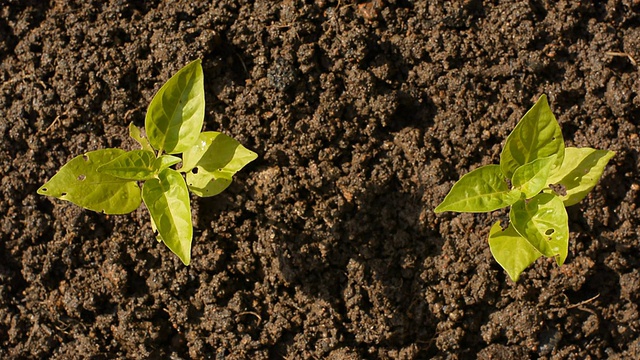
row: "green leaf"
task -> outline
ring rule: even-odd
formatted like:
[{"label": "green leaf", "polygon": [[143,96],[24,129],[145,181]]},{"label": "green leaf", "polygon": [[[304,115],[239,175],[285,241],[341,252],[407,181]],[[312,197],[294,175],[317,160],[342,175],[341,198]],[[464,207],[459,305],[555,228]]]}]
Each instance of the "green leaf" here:
[{"label": "green leaf", "polygon": [[162,155],[161,157],[157,158],[154,162],[153,166],[156,171],[159,172],[182,161],[181,158],[175,156],[169,155]]},{"label": "green leaf", "polygon": [[538,194],[548,185],[547,180],[549,176],[551,166],[553,165],[556,159],[555,155],[544,158],[540,158],[521,166],[515,170],[512,180],[513,187],[521,190],[525,194],[526,198],[530,198]]},{"label": "green leaf", "polygon": [[516,189],[510,189],[500,169],[500,165],[486,165],[470,172],[461,177],[454,185],[441,204],[436,207],[435,212],[440,213],[445,211],[464,212],[488,212],[509,206],[516,202],[521,197],[521,192]]},{"label": "green leaf", "polygon": [[551,257],[555,256],[558,264],[562,265],[567,257],[568,251],[568,241],[569,237],[568,218],[564,205],[561,199],[553,194],[542,193],[537,195],[527,202],[523,201],[519,201],[513,204],[510,213],[510,219],[512,224],[516,231],[541,253],[546,256]]},{"label": "green leaf", "polygon": [[183,153],[183,167],[180,171],[187,172],[187,183],[191,191],[198,196],[206,197],[217,195],[228,187],[232,180],[233,175],[247,164],[257,158],[257,154],[247,149],[234,139],[218,132],[202,132],[195,145]]},{"label": "green leaf", "polygon": [[68,201],[87,209],[108,214],[125,214],[137,209],[141,202],[140,189],[136,182],[122,179],[97,171],[98,167],[111,161],[124,153],[122,149],[104,149],[86,153],[74,158],[62,167],[50,180],[37,190],[38,194],[45,195]]},{"label": "green leaf", "polygon": [[123,179],[132,180],[146,180],[152,177],[157,172],[153,165],[156,159],[155,155],[152,151],[144,150],[134,150],[125,153],[104,165],[98,167],[97,172],[106,174]]},{"label": "green leaf", "polygon": [[149,142],[146,138],[142,136],[140,129],[132,123],[130,123],[129,128],[129,133],[130,137],[134,139],[142,148],[144,150],[151,151],[153,152],[154,150]]},{"label": "green leaf", "polygon": [[145,128],[151,145],[158,150],[173,154],[184,152],[194,144],[198,137],[203,125],[205,106],[203,72],[199,58],[180,70],[164,84],[152,100],[147,111],[145,122]]},{"label": "green leaf", "polygon": [[536,103],[524,116],[519,122],[507,139],[500,158],[500,164],[502,171],[507,178],[511,179],[515,171],[520,167],[537,159],[557,155],[556,160],[552,167],[552,170],[561,165],[564,158],[564,142],[561,130],[548,104],[546,96],[542,95]]},{"label": "green leaf", "polygon": [[232,182],[232,178],[226,174],[218,172],[209,173],[207,172],[200,172],[196,174],[187,173],[187,183],[190,191],[196,195],[203,197],[209,197],[217,195],[224,191]]},{"label": "green leaf", "polygon": [[183,176],[178,172],[172,169],[166,169],[159,173],[157,178],[153,178],[145,182],[142,189],[142,198],[150,213],[153,223],[157,229],[160,238],[170,250],[180,258],[185,265],[190,265],[191,245],[193,233],[189,194]]},{"label": "green leaf", "polygon": [[542,254],[517,232],[511,224],[503,231],[498,220],[491,228],[489,238],[489,244],[492,255],[513,281],[517,282],[521,273],[530,265],[538,259]]},{"label": "green leaf", "polygon": [[564,161],[559,169],[552,173],[548,180],[547,184],[558,184],[564,186],[567,194],[559,197],[563,200],[565,206],[571,206],[581,201],[595,186],[601,177],[605,167],[609,161],[615,154],[615,152],[606,150],[598,150],[590,148],[580,148],[570,147],[566,149],[566,155]]}]

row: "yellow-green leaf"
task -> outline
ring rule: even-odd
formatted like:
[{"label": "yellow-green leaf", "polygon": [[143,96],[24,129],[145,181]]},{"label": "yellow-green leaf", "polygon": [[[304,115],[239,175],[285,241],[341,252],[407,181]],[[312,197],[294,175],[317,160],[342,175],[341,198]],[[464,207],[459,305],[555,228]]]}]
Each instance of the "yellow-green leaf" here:
[{"label": "yellow-green leaf", "polygon": [[147,138],[143,137],[139,128],[132,123],[130,123],[129,128],[129,133],[130,137],[134,139],[141,147],[143,150],[154,151],[152,147]]},{"label": "yellow-green leaf", "polygon": [[615,152],[606,150],[598,150],[587,147],[583,148],[567,147],[565,159],[560,168],[553,172],[548,179],[547,184],[558,184],[563,186],[567,194],[559,196],[563,201],[565,206],[570,206],[578,203],[593,189],[601,177],[605,167],[609,161],[615,154]]},{"label": "yellow-green leaf", "polygon": [[203,125],[205,107],[204,86],[204,77],[200,59],[190,63],[180,70],[164,84],[152,100],[147,111],[145,122],[145,128],[149,141],[154,148],[166,153],[173,154],[184,152],[194,144],[198,137]]},{"label": "yellow-green leaf", "polygon": [[156,157],[152,151],[144,150],[135,150],[124,153],[113,160],[97,168],[98,172],[129,180],[146,180],[153,176],[155,172],[154,164]]},{"label": "yellow-green leaf", "polygon": [[438,213],[446,211],[463,212],[487,212],[496,210],[511,205],[520,199],[521,193],[518,189],[510,189],[500,169],[500,165],[486,165],[470,172],[461,177],[454,185],[440,205],[438,205],[434,211]]},{"label": "yellow-green leaf", "polygon": [[537,159],[518,168],[514,173],[512,179],[512,183],[514,187],[519,189],[524,193],[526,198],[530,198],[538,194],[544,188],[548,185],[547,180],[549,176],[550,169],[557,157],[553,155],[549,157]]},{"label": "yellow-green leaf", "polygon": [[180,162],[181,158],[175,156],[169,155],[163,155],[156,159],[155,159],[153,167],[159,172],[163,170]]},{"label": "yellow-green leaf", "polygon": [[557,155],[556,160],[551,169],[552,170],[561,165],[564,158],[564,141],[560,127],[548,104],[546,95],[542,95],[536,103],[524,116],[519,122],[507,139],[500,158],[500,164],[502,171],[507,178],[511,179],[515,171],[520,167],[537,159],[548,157],[552,155]]},{"label": "yellow-green leaf", "polygon": [[491,252],[494,258],[507,273],[511,279],[515,282],[519,279],[520,274],[530,265],[538,259],[542,254],[517,232],[511,224],[503,231],[498,220],[491,228],[489,238],[489,243]]},{"label": "yellow-green leaf", "polygon": [[141,204],[141,192],[137,182],[123,179],[103,173],[97,172],[98,167],[111,161],[124,153],[122,149],[103,149],[86,153],[74,158],[66,164],[46,183],[37,190],[38,194],[45,195],[68,201],[87,209],[108,214],[123,214],[131,212]]},{"label": "yellow-green leaf", "polygon": [[516,202],[512,207],[510,213],[510,219],[512,224],[516,231],[541,253],[548,257],[556,257],[557,265],[562,265],[567,257],[569,233],[568,224],[568,217],[562,199],[552,194],[542,193],[537,195],[527,202],[523,201]]},{"label": "yellow-green leaf", "polygon": [[142,198],[150,213],[153,223],[158,231],[159,237],[171,251],[177,255],[185,265],[190,265],[191,245],[193,233],[189,194],[183,176],[178,172],[172,169],[166,169],[158,174],[157,178],[153,178],[145,182],[142,189]]},{"label": "yellow-green leaf", "polygon": [[183,167],[181,171],[187,172],[187,183],[191,191],[198,196],[206,197],[217,195],[228,187],[232,180],[233,175],[247,164],[257,158],[257,154],[247,149],[234,139],[218,132],[202,132],[196,144],[183,153]]}]

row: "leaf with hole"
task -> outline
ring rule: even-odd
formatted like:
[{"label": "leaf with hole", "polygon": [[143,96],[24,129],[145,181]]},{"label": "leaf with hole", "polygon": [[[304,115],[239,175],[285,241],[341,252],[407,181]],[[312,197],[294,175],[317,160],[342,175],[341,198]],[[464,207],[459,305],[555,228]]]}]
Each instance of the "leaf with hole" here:
[{"label": "leaf with hole", "polygon": [[126,152],[119,149],[104,149],[85,153],[74,158],[66,164],[47,182],[38,189],[36,193],[68,201],[87,209],[108,214],[125,214],[133,211],[141,204],[140,188],[136,182],[120,178],[96,171],[99,167],[113,160]]},{"label": "leaf with hole", "polygon": [[516,231],[541,253],[548,257],[555,257],[559,265],[563,265],[568,253],[568,241],[569,237],[568,218],[564,205],[559,197],[552,194],[542,193],[536,196],[527,202],[523,201],[519,201],[512,206],[510,213],[510,220]]},{"label": "leaf with hole", "polygon": [[187,183],[191,192],[199,196],[205,197],[217,195],[229,186],[235,173],[240,170],[247,164],[257,158],[257,154],[247,149],[234,139],[218,132],[203,132],[194,146],[183,154],[183,166],[182,171],[186,172]]},{"label": "leaf with hole", "polygon": [[568,219],[565,207],[579,202],[594,188],[604,171],[605,166],[614,155],[612,151],[583,148],[565,148],[561,130],[548,104],[546,96],[542,95],[536,103],[522,118],[508,137],[501,153],[499,165],[486,165],[461,177],[434,211],[438,213],[445,211],[470,212],[491,211],[510,206],[510,223],[504,231],[497,222],[492,228],[489,237],[489,244],[493,256],[515,282],[521,272],[540,256],[554,257],[559,266],[564,263],[568,255],[568,242],[569,238]]},{"label": "leaf with hole", "polygon": [[[205,102],[204,98],[203,71],[199,59],[183,68],[164,84],[152,100],[145,119],[146,138],[140,129],[131,123],[129,127],[129,136],[143,148],[126,152],[120,149],[107,149],[90,152],[73,159],[39,189],[38,193],[69,201],[88,209],[111,214],[120,214],[134,211],[143,200],[150,214],[151,226],[159,241],[163,242],[187,266],[190,262],[193,231],[189,190],[200,196],[213,196],[228,188],[234,174],[258,156],[230,137],[216,132],[201,132],[203,123]],[[172,168],[185,159],[179,172]],[[186,183],[185,176],[189,181],[189,188]],[[137,182],[143,182],[141,189]]]},{"label": "leaf with hole", "polygon": [[570,206],[578,203],[595,187],[603,173],[605,167],[609,161],[615,154],[615,152],[606,150],[598,150],[586,147],[582,148],[568,147],[566,151],[565,159],[561,166],[548,180],[548,184],[558,184],[564,186],[566,194],[560,197],[563,201],[565,206]]}]

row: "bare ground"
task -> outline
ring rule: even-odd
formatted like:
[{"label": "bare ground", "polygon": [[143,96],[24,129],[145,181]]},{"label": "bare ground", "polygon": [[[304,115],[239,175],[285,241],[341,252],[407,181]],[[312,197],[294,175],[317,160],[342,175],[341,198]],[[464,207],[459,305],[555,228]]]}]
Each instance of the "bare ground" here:
[{"label": "bare ground", "polygon": [[[0,357],[7,359],[190,359],[623,359],[640,358],[640,301],[639,121],[640,2],[631,0],[601,2],[553,1],[492,2],[379,0],[367,2],[319,0],[253,1],[74,1],[0,0],[0,217]],[[125,216],[105,216],[35,194],[38,187],[76,154],[105,147],[133,147],[126,130],[130,122],[142,126],[147,104],[163,82],[194,58],[203,58],[207,101],[206,129],[225,132],[260,154],[258,160],[242,171],[227,192],[211,199],[194,199],[195,234],[192,266],[186,267],[155,239],[144,209]],[[598,186],[584,201],[570,209],[570,256],[562,268],[549,259],[539,259],[514,285],[491,257],[486,240],[491,223],[506,213],[434,215],[433,210],[457,178],[480,165],[497,162],[502,142],[541,93],[548,94],[568,146],[587,146],[617,151]]]}]

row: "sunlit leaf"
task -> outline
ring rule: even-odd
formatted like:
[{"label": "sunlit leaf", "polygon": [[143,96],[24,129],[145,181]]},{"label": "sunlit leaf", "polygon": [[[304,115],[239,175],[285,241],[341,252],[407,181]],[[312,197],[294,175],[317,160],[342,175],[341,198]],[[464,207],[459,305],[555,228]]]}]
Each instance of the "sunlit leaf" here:
[{"label": "sunlit leaf", "polygon": [[436,207],[435,212],[438,213],[446,211],[463,212],[487,212],[499,209],[513,204],[520,198],[521,192],[516,189],[511,190],[500,169],[500,165],[486,165],[470,172],[460,178],[453,186],[441,204]]},{"label": "sunlit leaf", "polygon": [[530,265],[538,259],[542,254],[517,232],[511,224],[503,231],[498,220],[492,227],[490,231],[489,240],[490,249],[492,254],[495,259],[508,274],[511,279],[515,282],[519,279],[520,274]]},{"label": "sunlit leaf", "polygon": [[500,163],[502,171],[507,178],[511,179],[515,171],[520,167],[537,159],[548,157],[555,154],[557,157],[555,162],[551,169],[560,166],[564,158],[564,142],[561,130],[548,104],[546,96],[542,95],[536,103],[524,116],[519,122],[507,139],[501,154]]},{"label": "sunlit leaf", "polygon": [[143,137],[139,128],[132,123],[130,123],[129,128],[129,133],[130,137],[134,139],[142,148],[144,150],[150,151],[154,151],[152,147],[147,138]]},{"label": "sunlit leaf", "polygon": [[157,232],[157,227],[154,222],[153,217],[150,217],[150,220],[152,231],[157,234],[156,236],[156,240],[159,242],[163,242],[162,239],[161,235]]},{"label": "sunlit leaf", "polygon": [[556,260],[559,265],[563,265],[568,253],[568,241],[569,237],[568,218],[564,205],[561,199],[553,194],[542,193],[537,195],[527,202],[523,201],[519,201],[513,204],[510,213],[510,219],[513,226],[517,232],[542,254],[549,257],[556,257]]},{"label": "sunlit leaf", "polygon": [[203,72],[200,59],[192,62],[180,70],[164,84],[152,100],[147,111],[145,122],[145,128],[151,145],[155,148],[170,154],[182,153],[195,143],[202,128],[205,108]]},{"label": "sunlit leaf", "polygon": [[598,150],[586,147],[582,148],[570,147],[566,148],[565,159],[560,168],[553,172],[546,184],[559,184],[564,187],[566,194],[559,197],[563,200],[565,206],[571,206],[581,201],[595,186],[601,177],[605,167],[609,161],[615,154],[615,152],[606,150]]},{"label": "sunlit leaf", "polygon": [[153,167],[158,172],[176,164],[183,160],[181,160],[181,158],[175,156],[169,155],[162,155],[154,161]]},{"label": "sunlit leaf", "polygon": [[169,249],[179,257],[186,266],[190,263],[191,247],[193,232],[189,194],[183,176],[178,172],[172,169],[166,169],[159,173],[157,178],[150,179],[145,182],[142,189],[142,198],[149,211],[161,239]]},{"label": "sunlit leaf", "polygon": [[257,154],[247,149],[234,139],[218,132],[202,132],[195,145],[183,153],[183,167],[181,171],[187,172],[187,183],[190,189],[194,194],[205,197],[217,195],[230,185],[233,175],[247,164],[257,158]]},{"label": "sunlit leaf", "polygon": [[[182,161],[179,157],[171,155],[163,155],[156,159],[153,165],[153,168],[156,169],[156,173],[160,173],[161,171]],[[157,227],[155,222],[153,222],[153,217],[151,217],[151,228],[154,231],[158,231],[158,227]],[[162,237],[159,233],[156,237],[161,243]]]},{"label": "sunlit leaf", "polygon": [[196,174],[192,173],[187,173],[186,180],[190,191],[196,195],[203,197],[209,197],[217,195],[224,191],[231,183],[232,179],[225,173],[217,172],[210,173],[202,171]]},{"label": "sunlit leaf", "polygon": [[74,158],[62,167],[50,180],[37,190],[38,194],[51,196],[59,199],[66,200],[87,209],[108,214],[123,214],[131,212],[141,204],[141,192],[137,182],[119,178],[103,173],[98,172],[97,168],[125,153],[122,149],[104,149],[86,153]]},{"label": "sunlit leaf", "polygon": [[513,175],[512,180],[513,187],[520,189],[525,194],[526,198],[530,198],[538,194],[544,188],[548,185],[547,180],[549,176],[550,169],[557,157],[553,155],[545,158],[539,158],[516,169]]},{"label": "sunlit leaf", "polygon": [[146,180],[153,176],[155,172],[154,163],[156,158],[153,152],[145,150],[135,150],[124,153],[113,160],[97,168],[98,172],[129,180]]}]

